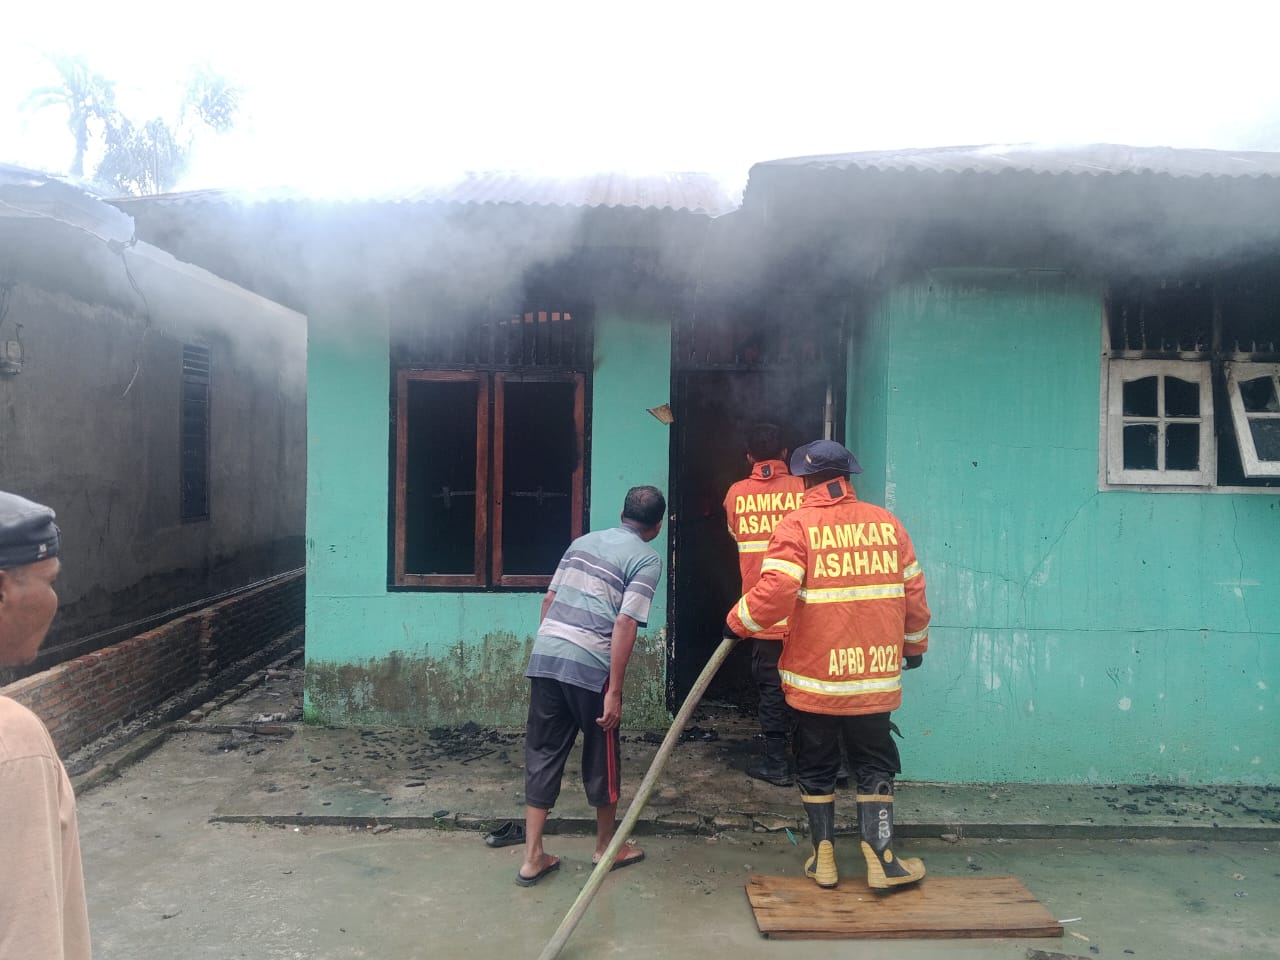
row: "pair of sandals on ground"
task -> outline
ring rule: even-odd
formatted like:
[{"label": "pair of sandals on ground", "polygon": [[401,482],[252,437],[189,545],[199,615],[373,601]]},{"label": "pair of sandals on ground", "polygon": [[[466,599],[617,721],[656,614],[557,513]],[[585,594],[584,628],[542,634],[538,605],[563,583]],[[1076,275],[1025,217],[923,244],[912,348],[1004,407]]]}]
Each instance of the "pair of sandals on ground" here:
[{"label": "pair of sandals on ground", "polygon": [[[500,827],[485,835],[484,842],[489,846],[495,848],[525,843],[525,830],[523,824],[515,821],[506,821]],[[535,874],[525,875],[522,871],[524,865],[516,874],[515,883],[524,887],[533,886],[560,867],[560,858],[543,853],[543,866]],[[640,848],[627,842],[623,846],[610,870],[615,870],[636,864],[644,860],[645,854]],[[592,862],[598,864],[598,856]]]}]

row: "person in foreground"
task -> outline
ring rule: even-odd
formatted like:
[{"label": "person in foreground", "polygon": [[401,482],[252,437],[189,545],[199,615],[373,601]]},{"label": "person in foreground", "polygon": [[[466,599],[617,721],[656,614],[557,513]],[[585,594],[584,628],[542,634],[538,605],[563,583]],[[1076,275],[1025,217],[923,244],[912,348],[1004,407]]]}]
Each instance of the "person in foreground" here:
[{"label": "person in foreground", "polygon": [[925,595],[925,581],[906,530],[890,511],[858,500],[848,478],[862,470],[849,450],[835,441],[819,440],[798,448],[791,457],[791,473],[805,480],[804,504],[780,521],[765,552],[760,579],[730,611],[726,619],[725,637],[749,637],[789,617],[790,628],[778,666],[784,694],[796,717],[795,751],[798,781],[809,822],[813,851],[804,870],[820,887],[833,888],[839,881],[834,849],[835,787],[840,758],[839,738],[842,733],[855,783],[861,842],[870,887],[886,891],[923,879],[926,867],[918,858],[899,859],[893,848],[893,780],[901,768],[889,714],[901,704],[901,670],[920,666],[927,647],[930,614]]},{"label": "person in foreground", "polygon": [[[659,535],[666,510],[665,498],[655,486],[637,486],[627,492],[619,526],[586,534],[572,542],[561,560],[542,603],[540,624],[526,673],[531,683],[526,736],[526,800],[525,855],[514,882],[529,887],[559,868],[560,860],[543,850],[543,835],[548,815],[559,796],[565,765],[580,730],[583,735],[582,774],[587,800],[597,811],[597,837],[593,860],[598,861],[613,839],[620,788],[619,752],[623,681],[639,628],[645,625],[661,573],[662,561],[649,543]],[[625,844],[612,869],[638,864],[645,856],[639,846]]]},{"label": "person in foreground", "polygon": [[[48,731],[34,713],[8,697],[0,696],[0,862],[4,866],[0,887],[0,960],[90,960],[91,952],[74,792]],[[52,509],[0,490],[0,666],[19,666],[33,661],[59,605],[54,585],[60,569],[60,540]]]}]

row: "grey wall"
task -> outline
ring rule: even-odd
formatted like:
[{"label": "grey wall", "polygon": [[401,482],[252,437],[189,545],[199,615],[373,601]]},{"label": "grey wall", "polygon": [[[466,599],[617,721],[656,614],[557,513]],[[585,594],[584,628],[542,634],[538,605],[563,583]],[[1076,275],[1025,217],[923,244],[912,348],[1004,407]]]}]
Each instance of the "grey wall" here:
[{"label": "grey wall", "polygon": [[[302,565],[305,485],[305,318],[143,244],[114,251],[96,237],[54,222],[0,217],[0,284],[8,288],[7,309],[0,323],[0,342],[21,338],[25,360],[19,374],[0,374],[0,487],[54,506],[64,538],[61,610],[36,666],[44,666],[119,638],[104,632]],[[182,344],[200,344],[211,349],[211,473],[209,521],[180,522],[179,428]]]}]

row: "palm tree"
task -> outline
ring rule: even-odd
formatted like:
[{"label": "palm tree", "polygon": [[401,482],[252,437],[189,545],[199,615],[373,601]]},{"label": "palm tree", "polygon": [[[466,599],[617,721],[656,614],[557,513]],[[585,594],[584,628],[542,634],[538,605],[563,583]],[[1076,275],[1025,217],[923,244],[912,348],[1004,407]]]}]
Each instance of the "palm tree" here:
[{"label": "palm tree", "polygon": [[23,108],[35,110],[50,107],[64,107],[68,112],[67,123],[75,141],[75,151],[70,172],[77,177],[84,177],[84,160],[91,134],[90,123],[95,118],[110,126],[116,113],[114,83],[101,75],[90,71],[83,57],[51,56],[50,60],[61,76],[61,84],[36,88],[23,101]]}]

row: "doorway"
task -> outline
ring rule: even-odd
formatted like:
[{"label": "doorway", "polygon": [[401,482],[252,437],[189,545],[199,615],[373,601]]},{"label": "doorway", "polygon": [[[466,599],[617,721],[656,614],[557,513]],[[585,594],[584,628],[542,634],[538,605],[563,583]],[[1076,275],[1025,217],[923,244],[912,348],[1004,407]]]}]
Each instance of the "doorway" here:
[{"label": "doorway", "polygon": [[[726,612],[741,594],[736,544],[728,532],[723,500],[729,486],[750,473],[744,450],[746,428],[764,419],[780,426],[789,449],[823,436],[826,418],[834,416],[832,436],[843,437],[843,381],[834,381],[823,363],[815,363],[782,368],[677,370],[673,376],[673,449],[670,534],[669,617],[672,633],[668,646],[667,692],[669,709],[676,711],[720,641]],[[750,670],[751,644],[742,643],[714,678],[706,696],[754,711],[756,698]],[[827,387],[832,387],[830,408]]]}]

